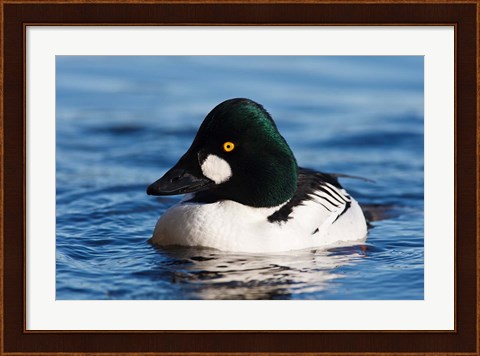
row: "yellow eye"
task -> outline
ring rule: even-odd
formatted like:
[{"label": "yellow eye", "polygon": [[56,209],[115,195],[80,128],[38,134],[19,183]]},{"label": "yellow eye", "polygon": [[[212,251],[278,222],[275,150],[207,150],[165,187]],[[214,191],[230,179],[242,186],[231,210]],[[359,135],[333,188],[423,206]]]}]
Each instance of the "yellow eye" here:
[{"label": "yellow eye", "polygon": [[223,148],[225,152],[231,152],[234,148],[235,147],[234,143],[230,142],[226,142],[223,144]]}]

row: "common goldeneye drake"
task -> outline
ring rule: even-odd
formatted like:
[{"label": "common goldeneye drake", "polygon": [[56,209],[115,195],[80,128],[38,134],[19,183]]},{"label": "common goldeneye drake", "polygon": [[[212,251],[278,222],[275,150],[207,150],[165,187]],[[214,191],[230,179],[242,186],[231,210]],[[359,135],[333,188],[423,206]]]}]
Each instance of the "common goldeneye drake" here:
[{"label": "common goldeneye drake", "polygon": [[147,188],[147,194],[156,196],[187,194],[181,202],[168,209],[159,219],[150,242],[162,246],[170,245],[199,246],[234,252],[269,253],[365,241],[367,233],[367,224],[360,205],[339,184],[337,175],[323,173],[299,167],[289,146],[278,130],[270,114],[260,104],[248,99],[238,98],[225,101],[216,106],[204,119],[191,146],[174,167]]}]

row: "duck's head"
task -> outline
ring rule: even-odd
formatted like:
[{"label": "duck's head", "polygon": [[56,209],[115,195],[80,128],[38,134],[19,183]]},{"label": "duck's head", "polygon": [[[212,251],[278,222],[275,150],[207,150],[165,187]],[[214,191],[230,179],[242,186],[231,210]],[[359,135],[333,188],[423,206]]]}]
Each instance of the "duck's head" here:
[{"label": "duck's head", "polygon": [[248,99],[232,99],[223,102],[215,107],[205,118],[190,148],[166,174],[147,188],[147,195],[173,195],[196,192],[200,195],[208,196],[210,200],[232,200],[245,205],[256,207],[271,207],[279,205],[291,199],[297,188],[298,167],[294,156],[286,141],[281,135],[269,113],[260,104]]}]

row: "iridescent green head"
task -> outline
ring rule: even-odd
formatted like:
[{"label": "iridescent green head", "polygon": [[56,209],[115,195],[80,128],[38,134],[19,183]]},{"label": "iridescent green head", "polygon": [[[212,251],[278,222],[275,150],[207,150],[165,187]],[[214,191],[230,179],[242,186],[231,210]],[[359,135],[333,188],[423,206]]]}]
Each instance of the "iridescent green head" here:
[{"label": "iridescent green head", "polygon": [[259,104],[249,99],[232,99],[223,102],[215,107],[204,120],[190,148],[173,168],[148,188],[147,193],[157,195],[170,195],[197,192],[196,199],[208,202],[222,200],[232,200],[252,207],[270,207],[279,205],[291,199],[297,188],[298,167],[294,156],[286,141],[281,135],[269,113]]}]

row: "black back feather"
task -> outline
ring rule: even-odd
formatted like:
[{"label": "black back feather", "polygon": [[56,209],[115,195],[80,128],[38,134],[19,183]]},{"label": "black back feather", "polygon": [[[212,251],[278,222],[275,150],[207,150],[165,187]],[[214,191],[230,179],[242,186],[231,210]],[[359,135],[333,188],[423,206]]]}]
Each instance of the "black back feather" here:
[{"label": "black back feather", "polygon": [[[291,218],[290,215],[295,207],[302,204],[303,201],[312,200],[312,196],[314,192],[324,190],[323,186],[328,183],[339,189],[343,189],[336,176],[330,174],[318,172],[313,170],[299,167],[298,183],[297,190],[292,199],[278,210],[268,217],[268,221],[272,223],[277,222],[286,222]],[[350,202],[346,200],[346,205],[340,216],[350,207]],[[330,210],[326,207],[327,210]]]}]

